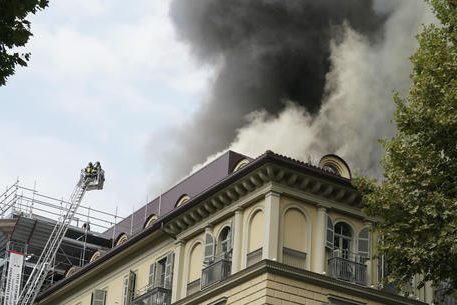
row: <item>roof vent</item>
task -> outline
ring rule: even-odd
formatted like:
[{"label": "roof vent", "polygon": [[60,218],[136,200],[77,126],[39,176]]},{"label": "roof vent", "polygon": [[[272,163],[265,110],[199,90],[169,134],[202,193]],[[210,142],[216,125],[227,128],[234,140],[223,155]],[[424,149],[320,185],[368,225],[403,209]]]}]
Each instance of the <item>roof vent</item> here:
[{"label": "roof vent", "polygon": [[332,154],[328,154],[321,158],[319,162],[319,167],[323,169],[325,171],[349,179],[351,179],[351,172],[348,165],[347,164],[343,159],[336,155]]}]

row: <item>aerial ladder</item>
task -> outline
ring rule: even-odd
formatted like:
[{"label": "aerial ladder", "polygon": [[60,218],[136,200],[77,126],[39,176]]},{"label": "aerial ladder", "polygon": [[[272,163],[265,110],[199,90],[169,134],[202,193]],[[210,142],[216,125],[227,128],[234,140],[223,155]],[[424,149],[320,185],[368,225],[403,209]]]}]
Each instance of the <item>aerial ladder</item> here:
[{"label": "aerial ladder", "polygon": [[52,232],[41,254],[30,275],[22,289],[17,301],[16,305],[32,305],[34,302],[48,274],[52,267],[52,264],[68,228],[84,196],[85,192],[93,190],[102,190],[104,182],[104,172],[98,161],[95,166],[91,166],[91,162],[85,169],[81,170],[81,174],[78,182],[65,208],[61,217],[54,227]]}]

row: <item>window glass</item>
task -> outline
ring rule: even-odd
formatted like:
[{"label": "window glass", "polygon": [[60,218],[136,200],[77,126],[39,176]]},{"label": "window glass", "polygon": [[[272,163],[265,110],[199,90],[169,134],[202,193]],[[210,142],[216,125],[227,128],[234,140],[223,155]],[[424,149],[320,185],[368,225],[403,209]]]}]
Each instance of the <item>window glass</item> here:
[{"label": "window glass", "polygon": [[225,254],[225,253],[229,253],[231,246],[231,228],[229,227],[225,227],[221,232],[219,237],[220,247],[220,253]]},{"label": "window glass", "polygon": [[164,287],[165,285],[166,264],[166,258],[163,258],[157,262],[157,271],[156,269],[157,284],[156,286],[160,287]]},{"label": "window glass", "polygon": [[339,255],[345,258],[349,258],[350,252],[351,252],[352,240],[352,230],[349,225],[343,222],[338,222],[340,223],[335,224],[334,233],[334,249],[337,250]]}]

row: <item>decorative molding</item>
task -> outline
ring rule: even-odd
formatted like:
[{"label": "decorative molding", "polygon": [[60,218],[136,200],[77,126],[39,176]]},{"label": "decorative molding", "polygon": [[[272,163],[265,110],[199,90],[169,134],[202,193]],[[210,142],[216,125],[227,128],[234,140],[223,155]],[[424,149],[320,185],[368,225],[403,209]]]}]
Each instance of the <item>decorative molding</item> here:
[{"label": "decorative molding", "polygon": [[[274,164],[267,163],[256,170],[247,174],[230,185],[208,198],[197,203],[179,216],[172,219],[164,226],[175,234],[178,234],[185,230],[206,219],[217,212],[240,201],[251,193],[271,183],[293,190],[300,193],[302,197],[314,197],[311,201],[329,208],[329,202],[335,202],[342,207],[349,213],[353,210],[358,217],[363,216],[359,209],[362,207],[360,194],[357,191],[346,184],[341,184],[333,182],[311,175],[306,172],[299,172],[293,169],[284,167]],[[274,188],[270,190],[280,194],[284,191],[275,190]]]}]

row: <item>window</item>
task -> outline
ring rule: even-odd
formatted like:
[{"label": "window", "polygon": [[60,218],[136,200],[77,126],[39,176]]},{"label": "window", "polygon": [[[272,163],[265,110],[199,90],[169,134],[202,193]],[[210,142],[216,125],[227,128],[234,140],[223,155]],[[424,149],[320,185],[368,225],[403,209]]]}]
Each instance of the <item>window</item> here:
[{"label": "window", "polygon": [[349,258],[350,250],[351,252],[352,240],[352,230],[349,225],[343,222],[338,222],[340,223],[335,224],[334,231],[334,249],[340,251],[343,258]]},{"label": "window", "polygon": [[97,250],[97,251],[93,253],[89,261],[89,262],[93,262],[99,258],[101,256],[101,252]]},{"label": "window", "polygon": [[158,219],[157,215],[153,214],[149,216],[146,221],[144,225],[144,229],[148,228],[149,227]]},{"label": "window", "polygon": [[185,194],[181,196],[177,201],[175,205],[177,207],[181,206],[182,205],[188,201],[190,200],[190,196],[186,194]]},{"label": "window", "polygon": [[133,299],[135,294],[136,278],[136,273],[132,271],[131,270],[128,276],[127,274],[124,278],[123,285],[123,304],[126,305],[130,305]]},{"label": "window", "polygon": [[229,255],[231,254],[232,246],[232,233],[231,228],[227,226],[220,232],[218,240],[218,244],[217,248],[218,250],[218,254],[223,255]]},{"label": "window", "polygon": [[239,170],[244,167],[250,162],[249,159],[242,159],[242,160],[238,162],[234,168],[233,172],[235,172]]},{"label": "window", "polygon": [[156,264],[156,287],[164,287],[165,285],[165,281],[166,263],[166,258],[159,260]]},{"label": "window", "polygon": [[[202,289],[210,285],[223,280],[227,278],[231,273],[231,253],[232,247],[231,226],[225,226],[220,232],[217,240],[216,249],[216,255],[210,260],[204,261],[207,262],[205,267],[201,273],[201,279],[200,283]],[[210,240],[212,241],[213,239],[210,233],[211,232],[207,232],[208,236],[211,236]]]},{"label": "window", "polygon": [[326,248],[333,250],[334,246],[334,229],[332,220],[327,214],[326,229]]},{"label": "window", "polygon": [[95,289],[91,296],[91,305],[105,305],[106,299],[106,294],[107,294],[106,290],[99,289]]},{"label": "window", "polygon": [[116,246],[118,246],[124,243],[128,240],[128,237],[126,233],[121,233],[118,237],[115,243]]},{"label": "window", "polygon": [[149,284],[150,288],[160,287],[162,288],[171,289],[172,283],[173,266],[174,260],[174,254],[170,253],[165,257],[159,260],[155,263],[150,266],[149,280]]}]

